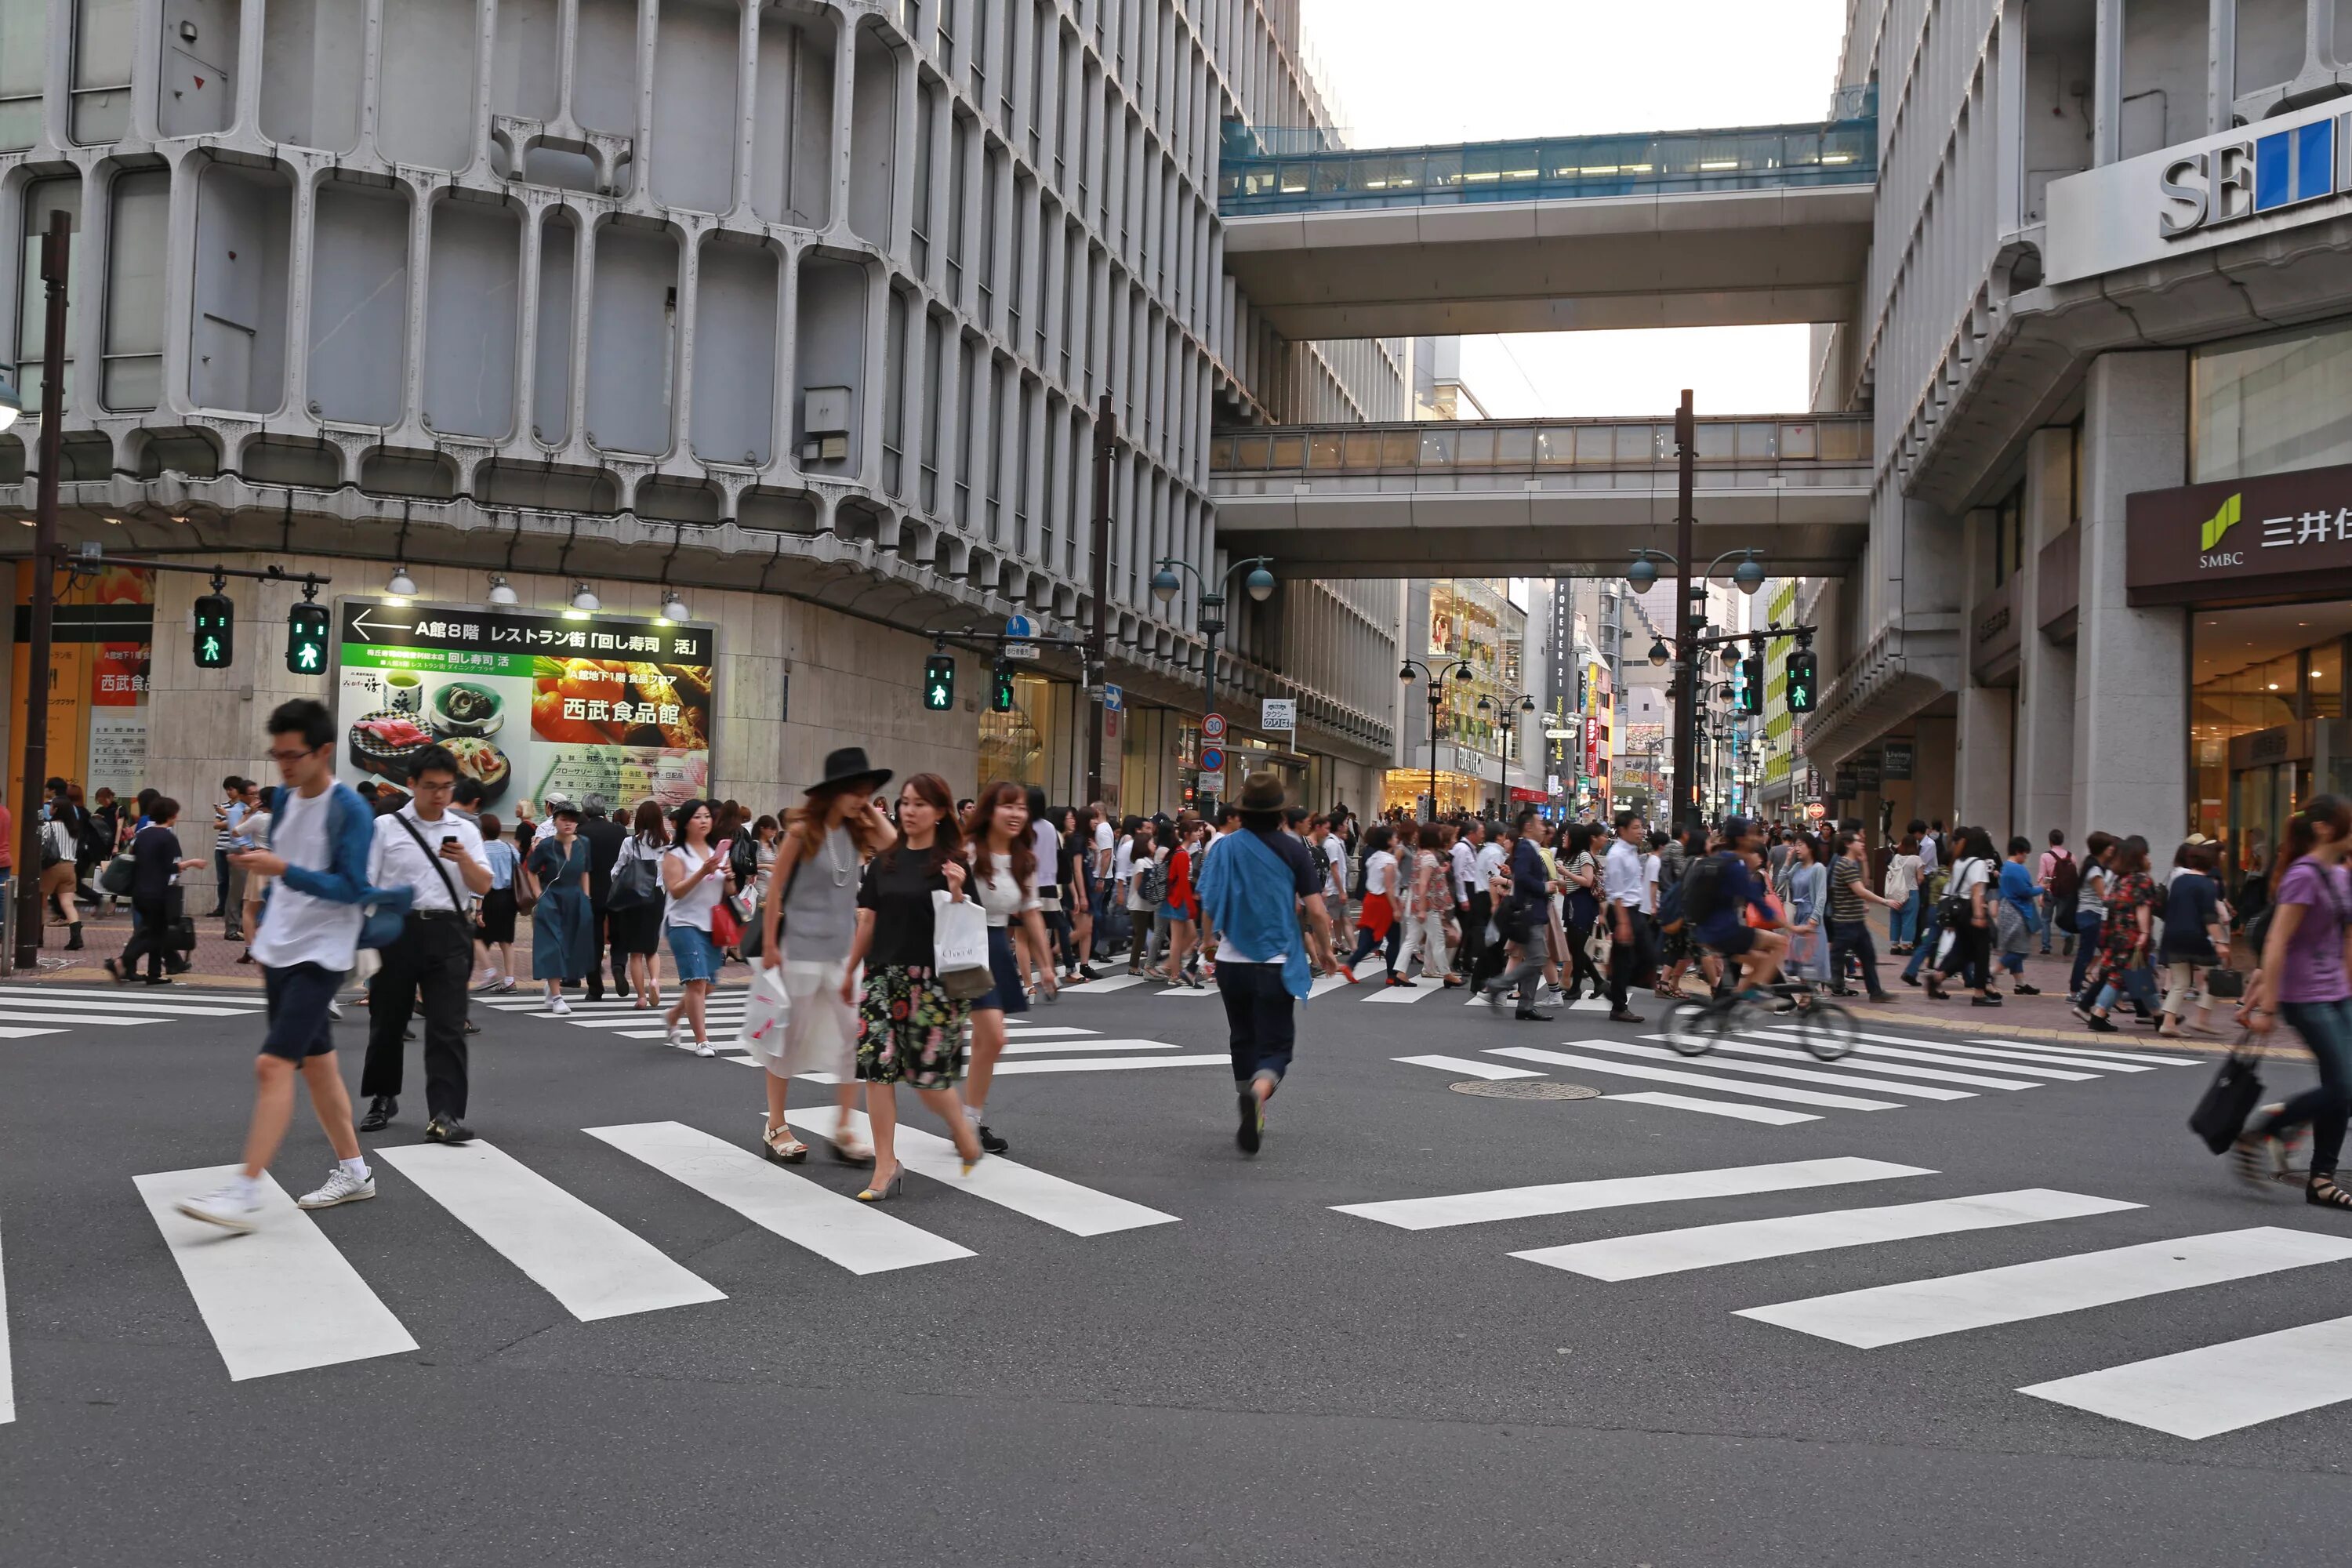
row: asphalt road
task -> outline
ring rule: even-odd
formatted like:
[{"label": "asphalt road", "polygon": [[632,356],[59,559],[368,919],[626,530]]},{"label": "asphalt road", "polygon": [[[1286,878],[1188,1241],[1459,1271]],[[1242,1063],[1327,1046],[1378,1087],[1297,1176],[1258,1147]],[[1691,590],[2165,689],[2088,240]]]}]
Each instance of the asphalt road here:
[{"label": "asphalt road", "polygon": [[[1330,994],[1304,1011],[1300,1058],[1255,1159],[1234,1151],[1230,1078],[1217,1062],[1126,1067],[1223,1049],[1219,1003],[1136,989],[1038,1008],[1022,1048],[990,1111],[1014,1147],[984,1187],[913,1175],[879,1236],[838,1215],[862,1174],[818,1158],[789,1177],[709,1145],[755,1146],[760,1076],[615,1027],[479,1007],[472,1120],[491,1154],[420,1148],[422,1087],[373,1150],[382,1196],[255,1238],[205,1237],[176,1253],[135,1179],[163,1197],[236,1155],[257,1028],[242,1003],[174,992],[183,1012],[140,1024],[37,1022],[121,1016],[149,998],[1,996],[0,1103],[0,1256],[15,1420],[0,1426],[0,1561],[14,1563],[2142,1563],[2305,1552],[2351,1527],[2352,1338],[2328,1325],[2350,1310],[2352,1225],[2276,1191],[2239,1188],[2181,1125],[2210,1067],[2097,1059],[1911,1027],[1901,1057],[1662,1062],[1595,1013],[1518,1025],[1434,994],[1407,1006]],[[1813,1118],[1782,1124],[1616,1098],[1518,1101],[1453,1092],[1471,1071],[1397,1061],[1434,1052],[1566,1082]],[[305,1110],[275,1175],[289,1193],[314,1185],[330,1158]],[[1558,1051],[1632,1072],[1699,1073],[1696,1085],[1492,1054],[1498,1047]],[[1528,1259],[1512,1254],[1674,1231],[1683,1236]],[[2277,1089],[2308,1081],[2305,1067],[2269,1066]],[[1690,1232],[1784,1215],[1798,1225]]]}]

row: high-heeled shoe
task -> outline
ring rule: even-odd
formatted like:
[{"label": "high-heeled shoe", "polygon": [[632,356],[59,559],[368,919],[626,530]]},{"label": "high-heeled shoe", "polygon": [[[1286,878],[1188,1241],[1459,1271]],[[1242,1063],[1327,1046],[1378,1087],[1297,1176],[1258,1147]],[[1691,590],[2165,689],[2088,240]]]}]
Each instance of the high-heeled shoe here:
[{"label": "high-heeled shoe", "polygon": [[856,1195],[857,1202],[877,1203],[902,1194],[905,1170],[902,1164],[895,1171],[887,1181],[877,1186],[871,1183]]},{"label": "high-heeled shoe", "polygon": [[769,1131],[763,1138],[766,1158],[772,1163],[782,1164],[799,1164],[807,1161],[810,1152],[809,1146],[795,1138],[788,1125],[781,1125]]}]

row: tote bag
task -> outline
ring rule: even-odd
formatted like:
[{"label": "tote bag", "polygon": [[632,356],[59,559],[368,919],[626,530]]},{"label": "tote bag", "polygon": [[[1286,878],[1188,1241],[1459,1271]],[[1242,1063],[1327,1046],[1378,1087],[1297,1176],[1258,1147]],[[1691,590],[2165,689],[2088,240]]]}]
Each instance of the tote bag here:
[{"label": "tote bag", "polygon": [[975,900],[955,901],[948,892],[935,889],[931,895],[934,907],[935,973],[942,988],[956,1001],[972,1001],[987,994],[994,983],[990,966],[986,915]]}]

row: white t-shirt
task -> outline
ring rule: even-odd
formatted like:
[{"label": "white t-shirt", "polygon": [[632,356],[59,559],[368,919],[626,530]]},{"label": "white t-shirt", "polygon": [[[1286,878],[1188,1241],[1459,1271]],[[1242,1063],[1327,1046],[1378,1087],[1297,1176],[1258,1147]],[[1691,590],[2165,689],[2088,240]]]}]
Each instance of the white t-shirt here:
[{"label": "white t-shirt", "polygon": [[1956,864],[1946,890],[1946,897],[1964,896],[1973,889],[1986,886],[1990,879],[1990,862],[1981,858],[1965,858]]},{"label": "white t-shirt", "polygon": [[683,898],[670,896],[667,889],[673,863],[681,875],[691,876],[703,862],[684,846],[670,846],[664,853],[661,870],[665,900],[665,926],[689,926],[709,933],[712,928],[712,914],[724,890],[724,856],[713,848],[706,858],[718,858],[721,865],[692,887]]},{"label": "white t-shirt", "polygon": [[994,859],[991,874],[985,879],[974,874],[968,892],[982,910],[991,928],[1006,928],[1013,917],[1042,908],[1034,887],[1015,881],[1009,856]]},{"label": "white t-shirt", "polygon": [[[488,860],[478,830],[471,822],[451,810],[436,821],[418,820],[412,805],[376,818],[368,876],[372,886],[408,888],[414,892],[414,908],[420,910],[453,910],[461,907],[451,900],[452,887],[461,901],[471,901],[459,867],[438,858],[442,838],[454,836],[469,859],[488,870]],[[428,855],[400,824],[399,817],[410,820],[432,853]]]},{"label": "white t-shirt", "polygon": [[[275,969],[311,963],[338,975],[352,970],[363,914],[360,906],[333,903],[307,895],[281,879],[269,900],[250,951],[257,963]],[[331,867],[331,789],[310,799],[288,789],[272,821],[272,848],[290,865],[323,871]]]},{"label": "white t-shirt", "polygon": [[1321,843],[1329,862],[1326,890],[1327,896],[1342,900],[1346,897],[1345,874],[1348,859],[1345,843],[1338,834],[1330,832]]},{"label": "white t-shirt", "polygon": [[1164,863],[1168,851],[1155,847],[1147,850],[1139,862],[1134,859],[1132,843],[1122,847],[1122,854],[1127,857],[1130,873],[1127,885],[1126,907],[1131,913],[1156,909],[1158,904],[1143,898],[1143,871],[1153,863]]},{"label": "white t-shirt", "polygon": [[1095,873],[1098,877],[1104,874],[1118,836],[1108,818],[1097,821],[1094,829]]},{"label": "white t-shirt", "polygon": [[1378,893],[1395,900],[1397,859],[1388,849],[1371,851],[1365,860],[1365,889],[1367,897]]},{"label": "white t-shirt", "polygon": [[1052,822],[1041,816],[1032,824],[1033,842],[1036,862],[1036,880],[1042,886],[1050,889],[1056,885],[1058,859],[1061,834]]},{"label": "white t-shirt", "polygon": [[1118,839],[1111,864],[1110,877],[1113,883],[1125,883],[1132,873],[1133,838],[1129,836]]},{"label": "white t-shirt", "polygon": [[1489,839],[1476,850],[1474,891],[1486,891],[1490,889],[1494,876],[1504,865],[1507,858],[1507,853],[1500,843]]},{"label": "white t-shirt", "polygon": [[1641,908],[1644,913],[1654,914],[1656,910],[1660,862],[1660,857],[1654,851],[1644,856],[1644,887]]}]

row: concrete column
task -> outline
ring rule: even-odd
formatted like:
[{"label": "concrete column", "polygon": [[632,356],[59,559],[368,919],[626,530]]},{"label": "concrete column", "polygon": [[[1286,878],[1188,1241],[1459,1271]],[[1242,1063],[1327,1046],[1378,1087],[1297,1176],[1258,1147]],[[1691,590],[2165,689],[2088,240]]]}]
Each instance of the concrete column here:
[{"label": "concrete column", "polygon": [[2179,486],[2186,476],[2187,355],[2175,350],[2108,353],[2093,363],[2086,381],[2084,426],[2081,588],[2076,661],[2073,825],[2169,843],[2183,832],[2188,819],[2188,612],[2179,608],[2133,609],[2126,602],[2126,496],[2135,491]]},{"label": "concrete column", "polygon": [[1986,595],[1993,589],[2000,515],[1995,508],[1979,508],[1966,513],[1959,531],[1960,543],[1955,571],[1961,599],[1958,674],[1953,780],[1955,809],[1959,822],[1988,826],[2000,840],[2010,831],[2014,698],[2009,687],[1980,686],[1973,670],[1974,630]]},{"label": "concrete column", "polygon": [[2051,427],[2029,437],[2024,497],[2024,553],[2017,600],[2022,627],[2013,752],[2015,770],[2011,793],[2018,818],[2011,827],[2042,844],[2050,827],[2066,827],[2071,840],[2078,843],[2082,826],[2073,817],[2076,663],[2074,647],[2051,643],[2038,628],[2042,548],[2063,533],[2071,521],[2071,432]]}]

